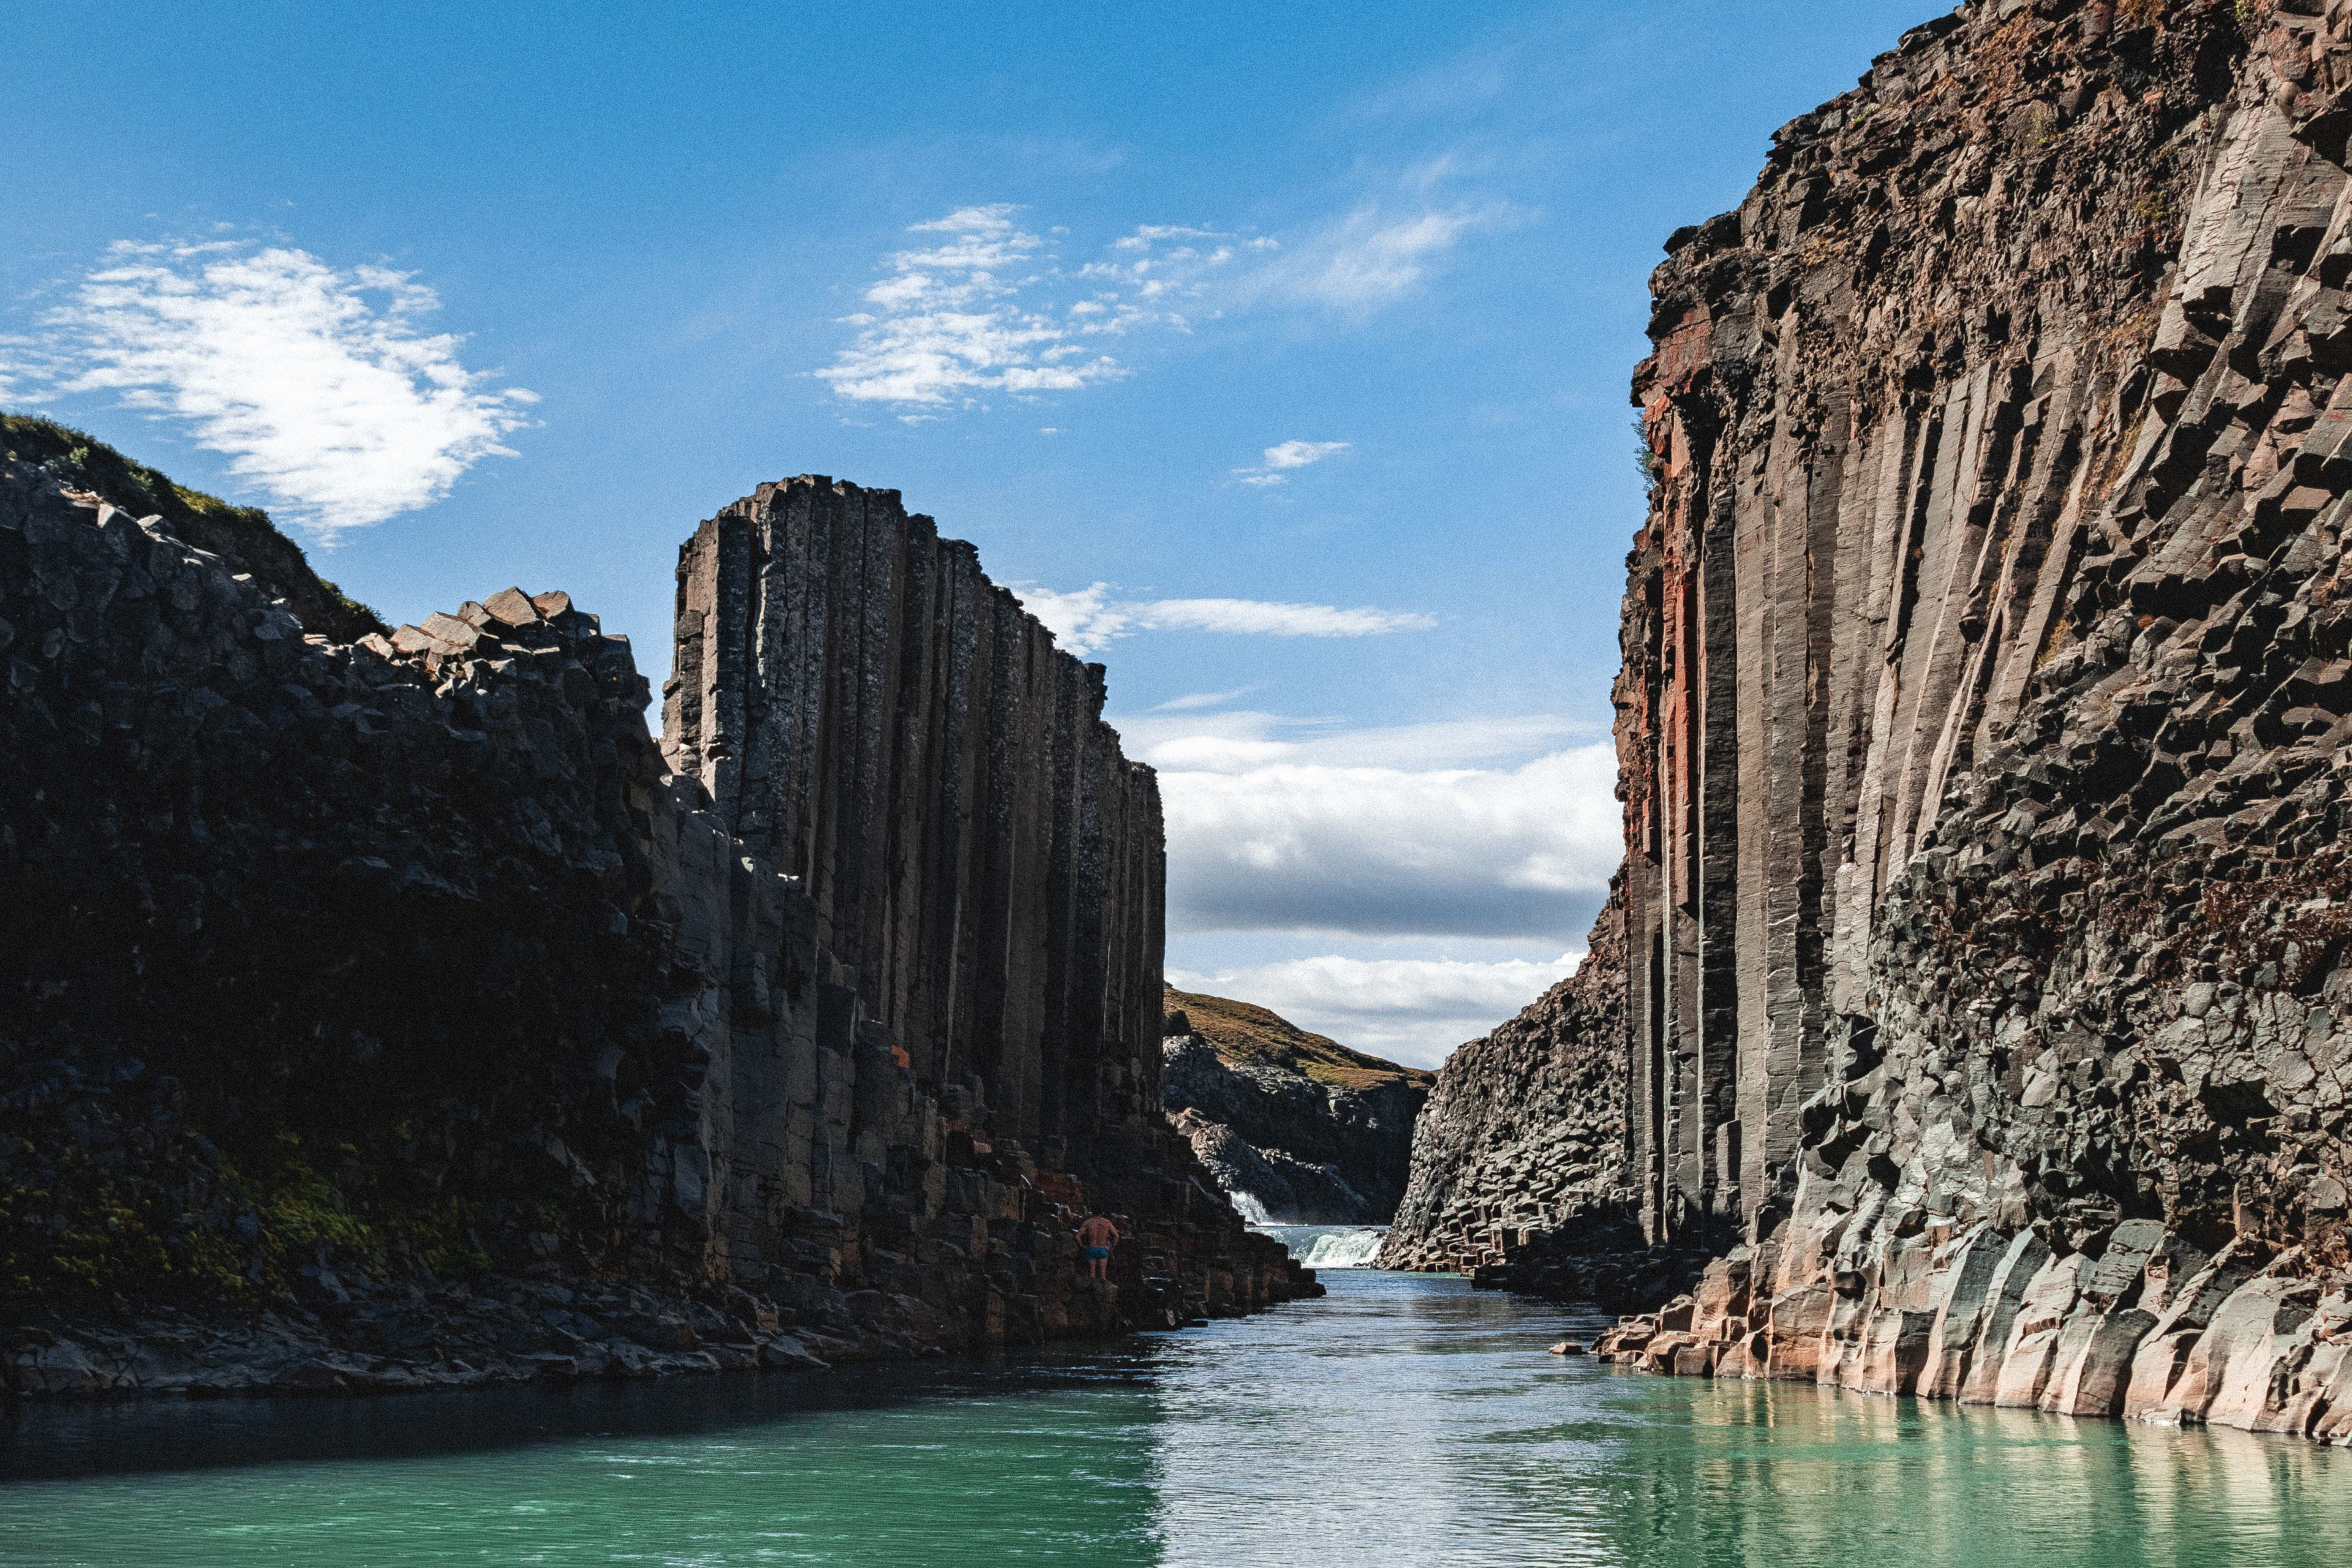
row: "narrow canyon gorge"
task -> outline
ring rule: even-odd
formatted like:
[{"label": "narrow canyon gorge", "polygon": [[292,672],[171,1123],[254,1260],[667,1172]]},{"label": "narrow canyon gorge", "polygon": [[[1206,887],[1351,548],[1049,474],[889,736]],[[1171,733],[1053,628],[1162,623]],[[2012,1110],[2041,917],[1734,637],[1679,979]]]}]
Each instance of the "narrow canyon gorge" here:
[{"label": "narrow canyon gorge", "polygon": [[[678,553],[673,674],[655,699],[628,647],[559,592],[500,591],[394,629],[338,593],[271,526],[41,420],[9,419],[0,477],[0,1376],[19,1395],[380,1392],[898,1360],[1247,1314],[1323,1289],[1255,1221],[1391,1226],[1376,1262],[1629,1313],[1592,1348],[1617,1366],[2352,1440],[2352,0],[1973,0],[1905,36],[1849,91],[1783,128],[1743,205],[1668,238],[1633,388],[1650,505],[1627,557],[1613,707],[1625,852],[1578,971],[1430,1078],[1225,999],[1164,990],[1168,862],[1159,783],[1104,721],[1105,668],[1082,662],[898,493],[807,476],[762,486],[698,526]],[[1088,1279],[1075,1227],[1099,1212],[1123,1233],[1106,1279]]]}]

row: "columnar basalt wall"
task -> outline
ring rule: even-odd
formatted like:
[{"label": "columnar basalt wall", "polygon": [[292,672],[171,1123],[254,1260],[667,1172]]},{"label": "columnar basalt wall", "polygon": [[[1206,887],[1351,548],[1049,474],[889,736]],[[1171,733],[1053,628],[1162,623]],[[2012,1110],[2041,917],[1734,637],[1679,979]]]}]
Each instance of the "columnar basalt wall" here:
[{"label": "columnar basalt wall", "polygon": [[2352,272],[2352,5],[2272,3],[1972,0],[1878,59],[1858,88],[1785,128],[1741,209],[1675,235],[1654,281],[1653,353],[1634,377],[1655,489],[1631,560],[1616,704],[1626,831],[1623,1051],[1629,1204],[1653,1244],[1721,1251],[1696,1294],[1624,1325],[1603,1352],[1655,1370],[1802,1378],[2052,1409],[2352,1436],[2345,1116],[2352,1084],[2352,863],[2343,789],[2352,730],[2352,613],[2343,602],[2343,530],[2352,510],[2352,334],[2345,326]]},{"label": "columnar basalt wall", "polygon": [[1153,773],[1122,758],[1117,736],[1102,721],[1103,669],[1056,651],[1050,633],[982,574],[971,545],[939,538],[931,519],[906,514],[897,494],[805,478],[763,488],[704,525],[680,553],[677,670],[666,688],[664,753],[677,774],[701,782],[728,832],[799,882],[814,904],[817,942],[835,957],[865,1017],[900,1042],[927,1092],[963,1086],[991,1109],[1000,1136],[1059,1139],[1086,1152],[1157,1121],[1164,858],[1160,808]]},{"label": "columnar basalt wall", "polygon": [[[2106,5],[1976,5],[1912,34],[1851,93],[1780,132],[1760,184],[1739,211],[1675,235],[1654,283],[1653,355],[1634,380],[1656,481],[1652,519],[1635,542],[1617,702],[1627,813],[1633,1131],[1644,1224],[1653,1236],[1728,1235],[1787,1189],[1794,1175],[1804,1100],[1823,1083],[1832,1020],[1862,1013],[1869,947],[1884,894],[1935,832],[1947,790],[2021,714],[2036,666],[2067,637],[2077,561],[2100,550],[2150,414],[2166,402],[2147,357],[2187,214],[2214,174],[2234,182],[2224,108],[2244,46],[2231,6],[2173,5],[2166,26],[2121,19]],[[2313,160],[2273,147],[2262,195]]]},{"label": "columnar basalt wall", "polygon": [[1736,1247],[1684,1300],[1612,1336],[1607,1352],[1662,1370],[1795,1377],[2056,1409],[2352,1436],[2343,1184],[2352,1034],[2340,778],[2352,705],[2337,587],[2350,466],[2336,456],[2352,362],[2341,289],[2351,271],[2352,7],[1977,3],[1911,36],[1852,92],[1781,132],[1760,184],[1739,212],[1676,236],[1655,281],[1654,355],[1636,375],[1657,490],[1631,565],[1619,730],[1628,813],[1628,1052],[1633,1166],[1647,1234]]},{"label": "columnar basalt wall", "polygon": [[[1041,1338],[1244,1310],[1318,1289],[1272,1241],[1248,1235],[1158,1111],[1160,850],[1155,786],[1098,721],[1102,684],[892,496],[812,479],[767,488],[704,527],[681,554],[681,642],[667,755],[645,729],[647,691],[626,647],[557,595],[508,591],[349,646],[306,631],[281,591],[26,461],[0,468],[0,1367],[20,1393],[381,1389],[778,1366]],[[1127,1234],[1108,1287],[1083,1279],[1070,1227],[1087,1207],[1109,1212]]]}]

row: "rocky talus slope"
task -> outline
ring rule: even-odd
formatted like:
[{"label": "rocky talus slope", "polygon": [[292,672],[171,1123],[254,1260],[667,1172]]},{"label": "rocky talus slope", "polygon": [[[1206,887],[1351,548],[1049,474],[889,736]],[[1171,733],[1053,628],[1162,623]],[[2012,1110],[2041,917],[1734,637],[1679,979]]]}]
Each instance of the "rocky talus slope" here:
[{"label": "rocky talus slope", "polygon": [[[289,546],[227,560],[86,489],[87,472],[35,453],[0,476],[0,1367],[16,1393],[348,1391],[798,1365],[1025,1341],[1251,1309],[1317,1288],[1269,1241],[1248,1236],[1158,1110],[1160,847],[1155,786],[1100,722],[1101,669],[1081,666],[895,495],[810,478],[766,487],[703,526],[680,554],[678,672],[657,747],[631,650],[560,594],[504,593],[351,643],[310,629],[292,605],[327,594]],[[1127,1234],[1108,1288],[1081,1279],[1072,1224],[1089,1207],[1112,1213]]]},{"label": "rocky talus slope", "polygon": [[1462,1272],[1478,1283],[1623,1306],[1650,1305],[1693,1282],[1705,1258],[1685,1248],[1650,1247],[1639,1226],[1627,1174],[1622,1042],[1625,992],[1622,903],[1613,889],[1590,936],[1588,953],[1575,973],[1488,1036],[1459,1047],[1443,1068],[1415,1133],[1408,1187],[1374,1266],[1396,1270]]},{"label": "rocky talus slope", "polygon": [[2342,542],[2352,510],[2352,5],[1981,0],[1909,35],[1849,93],[1786,128],[1742,209],[1676,235],[1654,280],[1654,354],[1635,377],[1657,486],[1632,560],[1617,704],[1627,823],[1625,1068],[1630,1200],[1654,1242],[1700,1241],[1723,1252],[1696,1293],[1612,1335],[1607,1353],[1657,1370],[1799,1378],[2033,1407],[2352,1438],[2352,1285],[2345,1235],[2352,1063],[2351,620]]},{"label": "rocky talus slope", "polygon": [[1167,992],[1161,1092],[1168,1119],[1236,1205],[1260,1222],[1369,1226],[1389,1224],[1404,1194],[1415,1126],[1434,1075],[1360,1053],[1302,1029],[1261,1006],[1171,989]]}]

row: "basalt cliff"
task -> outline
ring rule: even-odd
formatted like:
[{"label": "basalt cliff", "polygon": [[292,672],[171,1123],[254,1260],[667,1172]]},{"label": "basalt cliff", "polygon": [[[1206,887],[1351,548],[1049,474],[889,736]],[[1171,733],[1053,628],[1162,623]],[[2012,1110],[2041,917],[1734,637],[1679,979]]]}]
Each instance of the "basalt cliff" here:
[{"label": "basalt cliff", "polygon": [[[147,473],[30,422],[11,421],[0,504],[0,1365],[16,1393],[358,1391],[776,1367],[956,1350],[1246,1310],[1318,1289],[1273,1242],[1248,1235],[1160,1111],[1162,848],[1157,784],[1099,719],[1104,683],[896,494],[809,477],[761,487],[698,529],[679,554],[676,662],[657,742],[631,649],[558,593],[500,592],[385,635],[262,522],[202,549],[135,479]],[[1126,1233],[1108,1285],[1084,1279],[1072,1226],[1097,1208]]]},{"label": "basalt cliff", "polygon": [[1466,1156],[1425,1137],[1416,1187],[1475,1176],[1430,1217],[1501,1279],[1544,1248],[1577,1250],[1581,1209],[1629,1216],[1654,1247],[1717,1253],[1696,1292],[1624,1324],[1600,1347],[1626,1364],[2352,1439],[2352,1286],[2346,1233],[2352,1051],[2352,590],[2343,550],[2352,500],[2352,6],[2340,0],[1976,0],[1907,36],[1849,92],[1785,128],[1742,207],[1674,236],[1654,281],[1653,353],[1634,377],[1654,491],[1631,559],[1616,703],[1627,852],[1611,935],[1576,981],[1622,1001],[1580,1022],[1576,1050],[1611,1063],[1606,1091],[1557,1090],[1594,1123],[1622,1097],[1620,1163],[1570,1181],[1560,1155],[1517,1202]]},{"label": "basalt cliff", "polygon": [[1238,1209],[1258,1223],[1370,1226],[1389,1225],[1404,1195],[1415,1131],[1433,1075],[1353,1050],[1255,1005],[1171,989],[1166,994],[1161,1086],[1164,1111]]}]

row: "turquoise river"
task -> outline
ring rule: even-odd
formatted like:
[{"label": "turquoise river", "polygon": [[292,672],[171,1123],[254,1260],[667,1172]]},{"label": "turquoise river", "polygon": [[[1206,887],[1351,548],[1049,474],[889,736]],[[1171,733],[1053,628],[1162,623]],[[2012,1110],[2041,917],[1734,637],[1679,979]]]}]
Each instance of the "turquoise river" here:
[{"label": "turquoise river", "polygon": [[2352,1453],[2229,1432],[2179,1431],[1765,1384],[1645,1378],[1544,1352],[1552,1339],[1597,1329],[1599,1319],[1469,1289],[1460,1279],[1328,1272],[1329,1297],[1239,1322],[972,1364],[363,1402],[265,1402],[26,1408],[0,1415],[0,1565],[141,1565],[547,1563],[740,1564],[2352,1564]]}]

